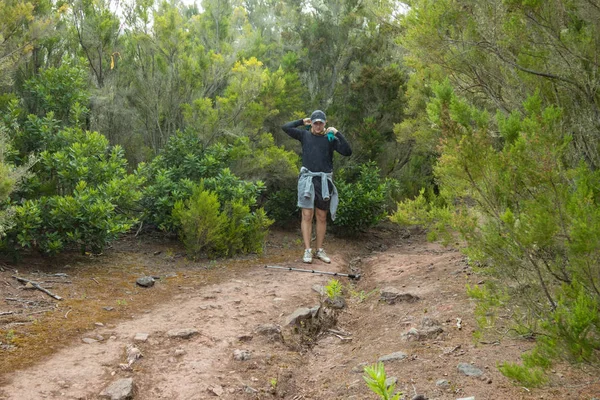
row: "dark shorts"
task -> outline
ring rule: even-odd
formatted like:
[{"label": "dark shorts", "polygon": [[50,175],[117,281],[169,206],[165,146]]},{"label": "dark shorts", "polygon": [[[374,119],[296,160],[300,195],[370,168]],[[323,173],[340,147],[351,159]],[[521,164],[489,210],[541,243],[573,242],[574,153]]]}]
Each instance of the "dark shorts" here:
[{"label": "dark shorts", "polygon": [[[325,211],[329,210],[330,204],[330,200],[324,200],[322,195],[321,184],[321,177],[313,177],[313,184],[315,192],[315,199],[314,203],[315,207]],[[328,179],[328,184],[330,196],[333,190],[333,184]]]}]

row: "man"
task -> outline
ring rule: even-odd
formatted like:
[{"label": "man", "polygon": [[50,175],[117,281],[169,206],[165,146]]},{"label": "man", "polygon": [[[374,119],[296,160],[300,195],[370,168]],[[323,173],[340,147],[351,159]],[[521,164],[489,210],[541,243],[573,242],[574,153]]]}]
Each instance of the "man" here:
[{"label": "man", "polygon": [[[303,262],[312,264],[313,252],[310,246],[313,220],[313,216],[316,215],[316,251],[314,256],[327,263],[332,262],[322,247],[326,231],[328,209],[330,211],[332,220],[334,220],[338,203],[338,194],[333,182],[333,154],[334,150],[345,156],[350,156],[352,152],[351,148],[342,134],[332,127],[325,129],[326,117],[325,113],[319,109],[312,113],[311,117],[287,123],[282,128],[289,136],[300,141],[302,146],[302,165],[298,182],[298,205],[302,210],[301,230],[305,247]],[[310,131],[303,127],[310,125]]]}]

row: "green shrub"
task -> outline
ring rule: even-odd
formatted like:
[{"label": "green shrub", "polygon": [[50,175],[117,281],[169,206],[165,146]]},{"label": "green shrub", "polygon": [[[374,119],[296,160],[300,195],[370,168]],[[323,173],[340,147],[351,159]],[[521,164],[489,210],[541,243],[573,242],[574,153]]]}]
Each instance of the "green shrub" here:
[{"label": "green shrub", "polygon": [[187,199],[191,196],[195,185],[202,182],[204,188],[215,193],[221,205],[239,200],[243,204],[252,208],[256,206],[258,196],[265,189],[264,184],[260,181],[255,182],[242,180],[231,172],[227,165],[231,160],[231,148],[218,143],[205,149],[202,142],[193,134],[185,131],[170,138],[164,150],[149,164],[141,164],[138,168],[138,174],[146,179],[148,183],[144,189],[143,198],[141,202],[144,210],[144,220],[166,232],[175,232],[178,228],[178,219],[173,217],[173,208],[176,203]]},{"label": "green shrub", "polygon": [[268,217],[264,209],[260,208],[246,215],[244,219],[244,242],[243,253],[251,253],[262,254],[266,237],[268,233],[268,228],[273,224],[273,220]]},{"label": "green shrub", "polygon": [[514,380],[527,387],[540,387],[547,381],[544,372],[541,368],[534,368],[506,362],[499,365],[499,369],[502,374],[507,377]]},{"label": "green shrub", "polygon": [[177,202],[187,199],[191,196],[195,184],[189,179],[174,180],[175,171],[168,169],[158,169],[152,174],[145,164],[138,166],[138,173],[150,180],[143,190],[143,196],[141,203],[144,213],[143,219],[147,222],[166,232],[176,232],[178,224],[178,219],[174,219],[172,213],[174,207]]},{"label": "green shrub", "polygon": [[437,240],[441,240],[445,243],[449,243],[453,237],[453,232],[452,228],[453,216],[452,209],[444,204],[442,198],[430,192],[426,197],[424,187],[414,199],[407,199],[398,203],[395,211],[390,217],[391,221],[404,226],[412,226],[417,225],[422,226],[428,230],[428,239],[432,241]]},{"label": "green shrub", "polygon": [[195,187],[190,198],[184,201],[180,200],[176,202],[173,211],[173,216],[180,228],[180,234],[190,257],[196,258],[205,253],[211,256],[232,256],[237,254],[254,253],[262,253],[265,237],[272,222],[261,208],[252,213],[249,206],[240,199],[225,202],[222,206],[216,193],[206,189],[202,184]]},{"label": "green shrub", "polygon": [[292,151],[285,150],[283,147],[276,146],[272,135],[268,133],[264,133],[252,140],[247,137],[241,137],[236,140],[231,149],[230,153],[232,162],[230,167],[236,175],[244,179],[255,180],[259,179],[264,182],[269,191],[275,191],[280,189],[294,186],[297,180],[299,171],[298,167],[299,159],[298,155]]},{"label": "green shrub", "polygon": [[25,83],[25,87],[28,92],[27,103],[30,114],[34,114],[39,116],[43,116],[51,112],[61,121],[66,124],[74,122],[73,119],[80,113],[74,112],[78,104],[87,104],[89,98],[87,73],[85,67],[77,64],[77,60],[66,60],[58,67],[53,67],[41,70],[39,74],[29,80]]},{"label": "green shrub", "polygon": [[193,258],[195,258],[204,252],[215,252],[218,247],[223,241],[223,225],[226,224],[226,215],[220,213],[220,204],[215,193],[205,191],[201,185],[194,187],[191,197],[186,200],[177,200],[173,209],[173,217],[179,222],[180,230],[180,235],[189,255]]},{"label": "green shrub", "polygon": [[[130,229],[136,221],[137,205],[141,195],[139,189],[143,180],[139,176],[126,174],[126,162],[122,149],[117,146],[111,147],[105,137],[96,132],[84,131],[78,128],[66,128],[44,138],[40,148],[46,148],[41,153],[37,162],[31,169],[32,173],[22,184],[12,198],[12,205],[15,215],[14,224],[1,243],[5,251],[16,253],[24,249],[35,249],[45,254],[55,254],[65,249],[76,248],[83,252],[88,251],[99,253],[109,242]],[[47,131],[43,125],[45,120],[29,119],[39,121],[41,131]]]},{"label": "green shrub", "polygon": [[[600,245],[600,173],[582,162],[573,162],[572,137],[565,129],[562,110],[554,106],[544,107],[539,95],[535,94],[523,103],[522,109],[507,115],[499,113],[494,118],[455,95],[447,82],[433,87],[437,97],[428,105],[429,119],[440,131],[440,157],[435,167],[436,181],[445,204],[452,205],[445,215],[450,226],[461,233],[466,242],[465,253],[473,263],[479,263],[490,284],[483,290],[470,289],[470,294],[478,297],[478,321],[486,326],[493,322],[494,309],[512,309],[514,332],[536,338],[536,348],[523,356],[523,367],[505,363],[502,371],[532,385],[541,383],[540,374],[556,359],[597,365],[600,361],[600,320],[598,316],[600,297],[598,286]],[[399,205],[396,221],[431,218],[436,207],[421,194],[412,204]]]},{"label": "green shrub", "polygon": [[387,200],[388,194],[394,181],[380,178],[379,169],[371,162],[360,166],[358,176],[355,181],[350,182],[345,180],[342,172],[342,178],[336,181],[336,186],[338,190],[340,200],[336,219],[333,225],[343,228],[344,232],[353,233],[364,230],[377,224],[387,216]]},{"label": "green shrub", "polygon": [[297,199],[296,184],[294,186],[274,192],[268,192],[267,197],[264,204],[264,208],[268,216],[274,220],[276,225],[283,226],[294,220],[298,220],[299,216],[299,209],[297,206]]}]

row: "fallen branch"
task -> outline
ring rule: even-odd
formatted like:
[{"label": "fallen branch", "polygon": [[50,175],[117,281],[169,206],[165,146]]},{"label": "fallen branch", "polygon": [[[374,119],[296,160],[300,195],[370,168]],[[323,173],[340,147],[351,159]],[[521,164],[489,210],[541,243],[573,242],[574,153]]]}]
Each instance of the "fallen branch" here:
[{"label": "fallen branch", "polygon": [[39,303],[35,301],[23,300],[24,299],[10,298],[5,298],[5,300],[10,301],[12,301],[24,303],[31,305],[39,305]]},{"label": "fallen branch", "polygon": [[341,330],[332,329],[328,329],[328,332],[332,333],[335,335],[348,336],[352,336],[352,334],[344,331],[340,329]]},{"label": "fallen branch", "polygon": [[41,291],[45,293],[51,297],[57,300],[62,300],[62,297],[59,296],[54,294],[46,289],[42,287],[37,283],[33,281],[23,278],[16,276],[11,276],[15,279],[22,283],[28,284],[27,283],[31,284],[34,288]]},{"label": "fallen branch", "polygon": [[0,316],[9,315],[14,314],[14,311],[11,311],[7,312],[0,312]]},{"label": "fallen branch", "polygon": [[44,313],[53,311],[51,310],[53,309],[46,309],[44,310],[35,311],[33,312],[25,314],[28,315],[32,315]]},{"label": "fallen branch", "polygon": [[100,283],[96,278],[92,277],[91,279],[97,284],[100,285]]}]

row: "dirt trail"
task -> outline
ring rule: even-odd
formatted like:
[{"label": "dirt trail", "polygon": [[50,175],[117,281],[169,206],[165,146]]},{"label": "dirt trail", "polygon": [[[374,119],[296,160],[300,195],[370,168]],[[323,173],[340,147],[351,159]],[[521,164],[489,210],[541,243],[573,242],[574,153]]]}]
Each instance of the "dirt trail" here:
[{"label": "dirt trail", "polygon": [[[459,251],[426,242],[421,236],[405,240],[391,235],[377,244],[373,241],[349,242],[339,239],[331,239],[332,264],[328,265],[316,261],[311,268],[348,273],[348,265],[354,256],[347,249],[360,243],[378,249],[353,262],[362,270],[362,279],[355,283],[343,279],[347,308],[341,311],[337,328],[348,336],[326,332],[317,337],[313,345],[299,350],[255,331],[260,324],[283,324],[286,317],[299,307],[310,307],[319,304],[319,294],[311,288],[315,285],[326,285],[332,276],[263,269],[263,260],[250,260],[252,267],[225,269],[219,272],[222,280],[212,284],[160,283],[143,293],[154,291],[169,300],[159,303],[150,301],[130,315],[84,332],[69,345],[30,367],[4,376],[0,390],[0,399],[95,399],[108,384],[122,377],[133,377],[136,388],[135,399],[372,399],[376,399],[362,381],[361,366],[375,362],[381,356],[400,351],[408,355],[404,360],[385,362],[388,376],[397,377],[398,387],[408,399],[419,393],[430,399],[454,399],[473,396],[477,399],[589,399],[600,395],[600,385],[592,372],[557,366],[549,387],[530,390],[515,386],[497,371],[496,364],[502,361],[518,361],[521,353],[530,347],[530,343],[504,338],[493,344],[474,343],[472,333],[475,328],[472,302],[465,296],[465,283],[476,284],[481,278],[471,273]],[[388,304],[379,300],[379,289],[391,287],[418,297],[419,301]],[[292,246],[277,239],[275,248],[283,249],[277,258],[281,265],[304,268]],[[443,331],[433,337],[411,340],[401,336],[413,328],[421,330],[424,324],[438,324]],[[144,356],[128,372],[118,365],[126,362],[126,347],[135,343]],[[484,371],[481,378],[466,376],[457,370],[458,363],[469,363]],[[167,331],[194,327],[199,333],[186,339],[168,337]],[[251,356],[242,362],[233,359],[234,350],[247,350]],[[101,335],[104,340],[89,344],[82,343],[81,338]],[[148,341],[134,343],[136,333],[149,333]],[[439,380],[446,380],[448,385],[439,385]]]}]

